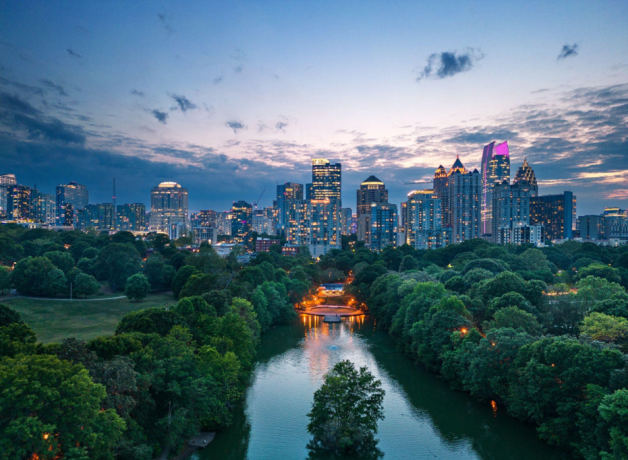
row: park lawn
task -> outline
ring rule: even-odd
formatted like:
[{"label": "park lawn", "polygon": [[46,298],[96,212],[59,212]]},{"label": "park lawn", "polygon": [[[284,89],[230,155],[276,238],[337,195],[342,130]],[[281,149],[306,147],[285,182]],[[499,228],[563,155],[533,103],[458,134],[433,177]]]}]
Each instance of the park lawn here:
[{"label": "park lawn", "polygon": [[45,343],[58,342],[64,338],[73,337],[83,340],[88,340],[98,336],[113,334],[120,319],[129,312],[152,307],[174,306],[177,301],[171,292],[152,294],[140,302],[130,301],[126,298],[107,300],[86,301],[81,299],[69,300],[54,300],[23,298],[17,297],[0,301],[18,312],[22,318],[37,334],[38,339]]}]

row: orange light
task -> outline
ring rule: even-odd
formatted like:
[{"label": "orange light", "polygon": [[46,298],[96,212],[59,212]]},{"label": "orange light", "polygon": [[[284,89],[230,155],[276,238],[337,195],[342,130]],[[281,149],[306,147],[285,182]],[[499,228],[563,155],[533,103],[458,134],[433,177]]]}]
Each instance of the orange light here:
[{"label": "orange light", "polygon": [[462,334],[466,334],[467,333],[467,329],[466,328],[462,328],[461,330]]},{"label": "orange light", "polygon": [[490,344],[493,346],[497,345],[493,342]]},{"label": "orange light", "polygon": [[44,433],[43,435],[43,439],[46,440],[49,438],[49,434],[48,433]]}]

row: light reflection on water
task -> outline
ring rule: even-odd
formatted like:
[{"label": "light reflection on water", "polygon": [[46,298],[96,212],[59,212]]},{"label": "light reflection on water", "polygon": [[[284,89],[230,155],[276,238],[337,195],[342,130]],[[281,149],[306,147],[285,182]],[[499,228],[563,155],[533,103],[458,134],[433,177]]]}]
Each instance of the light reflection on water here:
[{"label": "light reflection on water", "polygon": [[212,443],[195,458],[236,460],[249,459],[304,459],[308,457],[307,443],[310,439],[306,430],[313,394],[320,386],[324,375],[339,361],[348,359],[358,367],[365,366],[381,381],[386,393],[384,401],[386,418],[379,424],[379,447],[387,459],[529,459],[550,460],[563,456],[538,440],[532,427],[526,426],[502,414],[496,404],[477,402],[465,394],[451,391],[444,382],[415,366],[410,359],[398,352],[390,336],[377,330],[372,320],[367,317],[344,318],[341,323],[324,324],[322,318],[303,315],[293,325],[274,328],[263,336],[251,384],[246,394],[244,409],[236,414],[233,426],[217,435]]}]

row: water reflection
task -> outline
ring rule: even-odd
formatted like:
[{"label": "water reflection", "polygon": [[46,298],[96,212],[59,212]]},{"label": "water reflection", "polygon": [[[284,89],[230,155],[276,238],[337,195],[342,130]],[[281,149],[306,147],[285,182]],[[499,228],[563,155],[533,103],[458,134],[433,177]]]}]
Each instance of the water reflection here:
[{"label": "water reflection", "polygon": [[366,366],[382,383],[386,393],[384,401],[386,419],[379,424],[379,447],[387,459],[532,459],[546,460],[566,457],[537,439],[533,427],[522,424],[508,417],[489,402],[477,402],[466,394],[451,391],[444,382],[415,366],[409,358],[399,353],[388,334],[376,330],[373,320],[363,316],[343,319],[341,323],[324,324],[322,318],[303,315],[293,325],[274,328],[263,336],[251,384],[246,394],[244,405],[235,417],[233,426],[216,436],[215,440],[196,457],[204,459],[322,459],[330,456],[308,452],[307,413],[311,406],[314,391],[320,386],[324,375],[339,361],[348,359],[358,366]]}]

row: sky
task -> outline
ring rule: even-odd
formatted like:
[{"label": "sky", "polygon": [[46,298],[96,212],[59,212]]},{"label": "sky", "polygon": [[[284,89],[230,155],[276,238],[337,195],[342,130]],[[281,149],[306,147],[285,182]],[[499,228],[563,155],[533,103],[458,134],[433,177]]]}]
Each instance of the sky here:
[{"label": "sky", "polygon": [[342,164],[342,206],[355,208],[355,191],[370,174],[385,182],[391,202],[399,204],[411,190],[429,188],[435,169],[441,164],[449,169],[458,155],[468,169],[479,168],[483,146],[492,140],[510,144],[512,177],[525,157],[536,172],[540,195],[572,190],[577,197],[578,215],[599,214],[606,205],[628,208],[628,1],[493,1],[255,1],[151,2],[17,1],[0,0],[0,174],[15,173],[19,182],[52,194],[57,184],[75,181],[88,185],[91,203],[111,202],[112,179],[116,177],[117,203],[149,202],[151,188],[163,181],[177,181],[189,190],[190,211],[227,209],[238,199],[270,206],[279,182],[311,182],[311,158],[325,158]]}]

